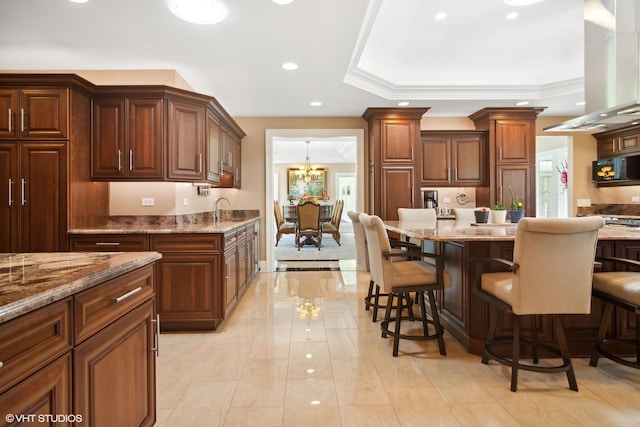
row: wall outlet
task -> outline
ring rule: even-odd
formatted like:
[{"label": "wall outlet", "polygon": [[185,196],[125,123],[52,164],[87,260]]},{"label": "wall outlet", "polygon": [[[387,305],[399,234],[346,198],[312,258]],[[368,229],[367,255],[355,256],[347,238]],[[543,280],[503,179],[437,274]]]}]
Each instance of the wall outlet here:
[{"label": "wall outlet", "polygon": [[631,201],[634,202],[640,202],[640,196],[632,196]]},{"label": "wall outlet", "polygon": [[141,201],[141,205],[144,206],[153,206],[155,205],[155,201],[154,198],[142,198]]},{"label": "wall outlet", "polygon": [[183,206],[188,206],[189,202],[188,198],[184,198],[183,201]]},{"label": "wall outlet", "polygon": [[451,198],[449,197],[443,197],[443,203],[451,203]]},{"label": "wall outlet", "polygon": [[577,199],[577,206],[580,207],[590,207],[591,205],[591,200],[589,199]]}]

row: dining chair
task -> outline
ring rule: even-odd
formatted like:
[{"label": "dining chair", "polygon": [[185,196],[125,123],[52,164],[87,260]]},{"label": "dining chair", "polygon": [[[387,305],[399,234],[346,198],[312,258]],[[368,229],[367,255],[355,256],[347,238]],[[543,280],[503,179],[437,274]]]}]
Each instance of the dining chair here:
[{"label": "dining chair", "polygon": [[276,226],[276,242],[275,246],[277,246],[282,235],[285,234],[295,234],[296,227],[294,222],[285,222],[282,208],[279,201],[274,201],[274,215]]},{"label": "dining chair", "polygon": [[[509,271],[482,273],[473,292],[489,303],[489,326],[483,352],[482,363],[487,364],[492,359],[511,367],[511,391],[516,392],[519,370],[524,370],[547,373],[566,372],[570,389],[577,391],[578,387],[569,352],[560,314],[589,314],[591,309],[591,284],[598,231],[604,224],[604,220],[597,216],[574,218],[523,218],[517,225],[512,261],[493,258],[474,258],[474,266],[488,267],[490,262],[497,262]],[[555,346],[538,341],[537,318],[542,315],[550,315],[554,336],[559,343]],[[504,313],[511,314],[513,319],[513,337],[497,337],[500,316]],[[539,365],[539,349],[545,350],[556,356],[561,356],[562,363]],[[521,363],[520,344],[531,344],[532,363]],[[523,316],[531,316],[530,340],[522,337],[521,325]],[[505,356],[497,351],[497,346],[511,343],[511,356]]]},{"label": "dining chair", "polygon": [[[382,337],[392,336],[393,340],[393,348],[392,353],[394,357],[398,355],[400,339],[415,340],[437,340],[441,356],[446,354],[445,344],[443,338],[444,330],[440,323],[435,297],[435,290],[444,290],[445,280],[450,281],[450,277],[444,270],[444,256],[435,254],[416,252],[409,252],[397,253],[392,251],[384,224],[378,216],[363,214],[358,218],[365,229],[370,265],[371,279],[377,285],[383,288],[388,295],[384,318],[381,323]],[[421,331],[418,335],[402,327],[402,323],[417,321],[421,322]],[[420,315],[415,315],[412,307],[413,303],[410,296],[412,292],[417,292],[421,295],[419,299]],[[392,262],[391,259],[398,256],[406,258],[414,255],[421,259]],[[430,306],[430,317],[427,312],[426,303],[427,298]],[[425,262],[422,258],[431,258],[434,263]],[[402,314],[406,308],[408,315]],[[392,318],[392,310],[395,314]],[[392,331],[390,324],[394,326]]]},{"label": "dining chair", "polygon": [[[592,295],[604,302],[604,310],[590,361],[591,366],[597,366],[600,355],[616,362],[633,368],[640,369],[640,261],[610,257],[597,257],[596,261],[604,263],[611,263],[616,267],[616,271],[596,272],[593,276],[593,286]],[[621,335],[617,326],[628,312],[635,316],[635,339]],[[612,319],[617,319],[610,331],[609,329]],[[623,310],[614,311],[615,307]]]},{"label": "dining chair", "polygon": [[341,237],[339,229],[340,229],[341,218],[344,204],[345,201],[339,200],[335,203],[332,217],[330,222],[326,222],[322,223],[322,232],[325,234],[331,234],[334,240],[341,246],[340,239]]},{"label": "dining chair", "polygon": [[[304,244],[315,245],[320,251],[322,239],[322,230],[320,224],[320,205],[311,201],[306,201],[298,204],[297,207],[297,212],[298,220],[296,224],[296,245],[299,251]],[[304,241],[300,240],[304,237]]]}]

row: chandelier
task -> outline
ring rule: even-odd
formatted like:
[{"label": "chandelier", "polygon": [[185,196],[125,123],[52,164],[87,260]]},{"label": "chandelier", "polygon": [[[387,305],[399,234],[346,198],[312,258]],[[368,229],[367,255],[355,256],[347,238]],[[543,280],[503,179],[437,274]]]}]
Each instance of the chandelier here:
[{"label": "chandelier", "polygon": [[312,172],[312,168],[310,163],[309,154],[309,145],[310,141],[306,141],[307,147],[306,146],[307,152],[307,154],[305,159],[304,172],[303,178],[304,182],[308,184],[308,183],[312,181],[314,177],[311,172]]}]

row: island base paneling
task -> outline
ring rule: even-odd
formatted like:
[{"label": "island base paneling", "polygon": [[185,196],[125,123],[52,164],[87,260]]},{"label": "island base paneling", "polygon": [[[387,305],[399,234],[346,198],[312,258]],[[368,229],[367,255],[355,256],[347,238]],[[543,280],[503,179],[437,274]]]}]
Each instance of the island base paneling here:
[{"label": "island base paneling", "polygon": [[[446,256],[445,269],[451,276],[451,285],[446,287],[438,296],[440,319],[446,331],[468,351],[481,356],[488,327],[489,318],[488,304],[474,293],[481,273],[499,271],[491,264],[473,262],[473,258],[502,258],[511,260],[513,255],[513,241],[479,241],[449,242],[423,241],[423,249],[428,252],[436,250]],[[592,299],[591,314],[561,316],[572,357],[586,357],[591,355],[603,309],[600,300]],[[640,241],[599,241],[596,254],[640,259]],[[615,318],[609,336],[633,338],[636,332],[635,317],[623,310],[615,312]],[[538,339],[542,342],[553,343],[555,339],[550,319],[545,316],[536,316]],[[508,337],[512,335],[513,325],[511,317],[507,315],[502,317],[497,337]],[[523,334],[530,334],[530,319],[523,322]],[[602,265],[603,270],[611,269],[609,265]],[[526,355],[528,350],[523,348],[523,354]]]}]

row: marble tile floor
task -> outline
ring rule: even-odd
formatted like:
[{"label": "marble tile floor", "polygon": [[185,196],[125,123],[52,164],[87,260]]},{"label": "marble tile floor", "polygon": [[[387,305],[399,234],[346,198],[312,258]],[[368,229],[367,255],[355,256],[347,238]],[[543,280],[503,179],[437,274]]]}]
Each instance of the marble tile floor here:
[{"label": "marble tile floor", "polygon": [[[569,391],[565,374],[521,372],[517,393],[509,392],[509,369],[495,362],[483,366],[478,356],[468,354],[447,335],[447,356],[439,355],[436,342],[401,341],[398,358],[391,357],[391,340],[381,338],[379,323],[372,323],[370,311],[365,311],[362,302],[368,286],[368,273],[352,271],[281,271],[259,274],[224,327],[219,332],[205,333],[161,334],[157,371],[158,426],[392,426],[640,426],[640,371],[602,359],[597,368],[589,367],[587,359],[573,358],[580,392]],[[297,308],[305,303],[308,317]]]}]

